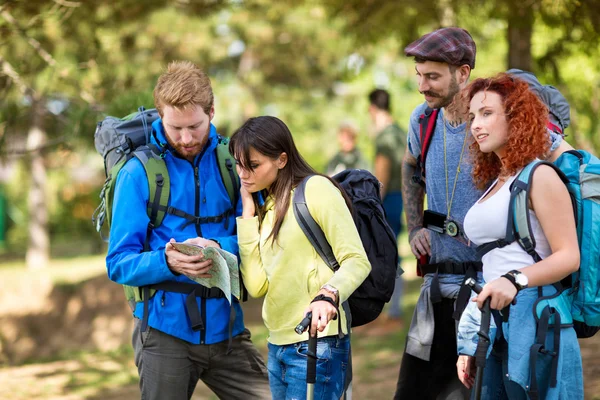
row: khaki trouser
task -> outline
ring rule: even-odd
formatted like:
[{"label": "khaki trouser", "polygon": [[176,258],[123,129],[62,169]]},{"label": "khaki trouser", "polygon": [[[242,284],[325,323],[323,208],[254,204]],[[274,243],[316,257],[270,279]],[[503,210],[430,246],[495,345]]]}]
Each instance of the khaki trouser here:
[{"label": "khaki trouser", "polygon": [[207,345],[195,345],[148,327],[145,333],[140,333],[141,321],[136,319],[132,340],[135,354],[135,361],[140,377],[141,398],[145,400],[161,400],[165,399],[182,400],[190,399],[200,378],[219,398],[224,400],[271,399],[268,382],[268,373],[262,357],[252,343],[248,329],[232,339],[231,352],[227,355],[228,341]]}]

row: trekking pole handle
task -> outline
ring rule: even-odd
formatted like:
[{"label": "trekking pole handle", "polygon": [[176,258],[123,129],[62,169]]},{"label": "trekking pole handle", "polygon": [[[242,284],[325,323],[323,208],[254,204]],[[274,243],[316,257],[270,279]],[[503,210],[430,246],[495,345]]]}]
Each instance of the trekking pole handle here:
[{"label": "trekking pole handle", "polygon": [[295,332],[300,335],[304,333],[310,324],[312,320],[312,313],[310,310],[305,316],[303,320],[295,327]]},{"label": "trekking pole handle", "polygon": [[482,290],[482,287],[477,283],[475,279],[471,278],[467,278],[465,281],[465,284],[471,288],[476,294],[480,294]]}]

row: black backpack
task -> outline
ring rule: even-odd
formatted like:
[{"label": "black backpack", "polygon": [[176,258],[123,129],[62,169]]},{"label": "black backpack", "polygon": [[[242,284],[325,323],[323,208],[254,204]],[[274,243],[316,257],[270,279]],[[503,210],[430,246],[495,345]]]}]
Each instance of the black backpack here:
[{"label": "black backpack", "polygon": [[[347,301],[350,313],[347,317],[352,327],[360,326],[369,323],[378,317],[384,306],[390,299],[394,290],[396,276],[399,263],[397,240],[391,228],[387,222],[380,194],[380,183],[369,171],[357,169],[344,170],[332,178],[339,183],[352,202],[353,206],[353,218],[372,268],[370,273],[363,283],[352,294]],[[330,268],[335,271],[340,267],[327,240],[321,228],[311,216],[306,203],[305,194],[305,186],[310,176],[302,181],[295,191],[293,200],[294,212],[297,222],[317,252]]]}]

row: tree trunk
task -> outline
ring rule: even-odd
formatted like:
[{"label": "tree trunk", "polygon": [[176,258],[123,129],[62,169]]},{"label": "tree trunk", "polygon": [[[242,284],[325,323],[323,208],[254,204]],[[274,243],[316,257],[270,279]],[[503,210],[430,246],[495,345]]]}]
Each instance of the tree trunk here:
[{"label": "tree trunk", "polygon": [[34,98],[32,102],[32,114],[31,127],[28,133],[27,143],[27,147],[30,152],[31,176],[31,183],[28,202],[29,216],[29,239],[26,257],[27,269],[39,269],[44,268],[48,265],[50,249],[49,243],[48,218],[48,213],[46,201],[46,185],[47,181],[46,170],[42,149],[46,141],[46,133],[44,127],[44,122],[45,108],[42,99]]},{"label": "tree trunk", "polygon": [[532,63],[531,48],[531,43],[534,20],[533,5],[534,1],[530,0],[516,0],[509,3],[510,10],[508,14],[508,21],[507,38],[509,47],[507,64],[509,68],[518,68],[527,71],[532,71],[533,67]]}]

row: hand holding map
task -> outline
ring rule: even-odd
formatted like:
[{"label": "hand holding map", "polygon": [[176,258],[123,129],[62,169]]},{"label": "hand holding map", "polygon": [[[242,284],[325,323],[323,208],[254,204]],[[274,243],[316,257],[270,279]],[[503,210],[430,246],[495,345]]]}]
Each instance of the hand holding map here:
[{"label": "hand holding map", "polygon": [[192,255],[197,255],[201,253],[203,253],[204,247],[192,244],[185,243],[171,242],[170,244],[179,252],[184,254],[194,256]]},{"label": "hand holding map", "polygon": [[210,272],[211,278],[197,278],[189,276],[187,277],[208,288],[217,287],[222,290],[230,303],[232,302],[232,295],[239,299],[240,295],[239,270],[237,256],[219,248],[215,247],[203,247],[187,243],[181,243],[171,242],[170,244],[178,251],[187,255],[197,255],[202,253],[206,259],[211,259],[213,262],[213,266]]}]

